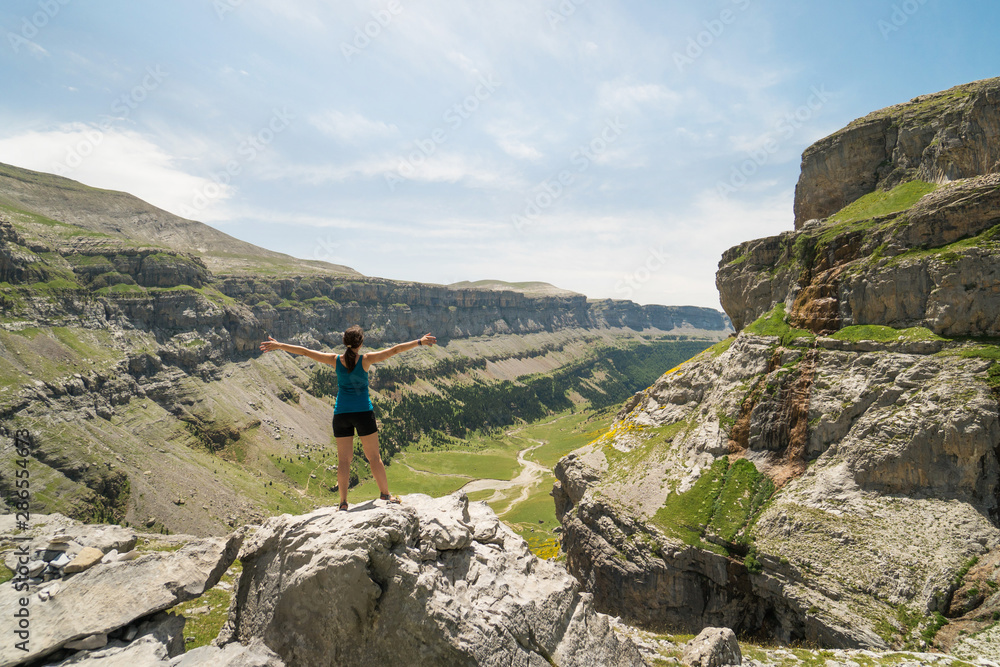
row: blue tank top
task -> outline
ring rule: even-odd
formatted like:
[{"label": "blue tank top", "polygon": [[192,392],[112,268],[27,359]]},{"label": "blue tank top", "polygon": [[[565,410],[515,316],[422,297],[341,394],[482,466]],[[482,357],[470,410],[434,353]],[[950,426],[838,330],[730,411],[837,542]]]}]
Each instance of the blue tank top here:
[{"label": "blue tank top", "polygon": [[340,355],[338,355],[335,363],[338,386],[334,414],[372,411],[373,407],[369,394],[368,373],[364,370],[362,360],[364,355],[359,356],[353,371],[349,372],[340,361]]}]

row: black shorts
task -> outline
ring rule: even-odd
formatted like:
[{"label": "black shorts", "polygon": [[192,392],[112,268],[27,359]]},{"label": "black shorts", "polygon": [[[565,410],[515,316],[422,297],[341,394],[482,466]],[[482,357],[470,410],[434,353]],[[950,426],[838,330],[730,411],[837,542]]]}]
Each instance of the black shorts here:
[{"label": "black shorts", "polygon": [[333,433],[335,438],[344,437],[352,437],[356,427],[358,436],[365,436],[378,432],[375,416],[373,410],[362,412],[358,412],[338,413],[333,415]]}]

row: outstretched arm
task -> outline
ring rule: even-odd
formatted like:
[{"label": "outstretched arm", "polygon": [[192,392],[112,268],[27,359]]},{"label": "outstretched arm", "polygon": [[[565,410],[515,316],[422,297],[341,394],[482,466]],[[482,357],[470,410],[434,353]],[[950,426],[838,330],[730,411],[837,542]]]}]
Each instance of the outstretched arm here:
[{"label": "outstretched arm", "polygon": [[366,369],[372,364],[387,360],[396,354],[421,346],[435,345],[436,341],[436,337],[428,333],[417,340],[401,343],[387,349],[364,354],[363,359]]},{"label": "outstretched arm", "polygon": [[336,362],[336,354],[330,353],[324,353],[299,346],[279,342],[268,335],[269,340],[261,343],[260,347],[261,351],[266,352],[274,350],[282,350],[293,354],[304,355],[316,361],[327,364],[332,365]]}]

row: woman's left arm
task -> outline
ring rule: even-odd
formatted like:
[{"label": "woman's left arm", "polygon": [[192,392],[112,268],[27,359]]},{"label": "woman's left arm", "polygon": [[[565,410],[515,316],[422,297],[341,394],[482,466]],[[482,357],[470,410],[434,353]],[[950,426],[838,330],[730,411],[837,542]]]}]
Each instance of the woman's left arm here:
[{"label": "woman's left arm", "polygon": [[366,370],[372,364],[384,361],[401,352],[413,349],[419,346],[427,346],[436,344],[436,337],[428,333],[417,340],[401,343],[387,349],[369,353],[363,354],[363,362]]}]

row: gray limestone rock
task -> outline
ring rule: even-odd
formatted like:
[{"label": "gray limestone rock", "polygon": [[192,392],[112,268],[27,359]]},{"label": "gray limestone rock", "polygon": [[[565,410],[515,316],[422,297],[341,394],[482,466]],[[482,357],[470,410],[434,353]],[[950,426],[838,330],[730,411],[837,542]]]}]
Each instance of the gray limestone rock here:
[{"label": "gray limestone rock", "polygon": [[[122,628],[133,621],[197,597],[217,582],[234,560],[242,542],[242,533],[235,533],[226,538],[209,538],[191,543],[173,553],[151,553],[133,560],[102,563],[62,581],[57,592],[43,602],[34,591],[28,591],[30,615],[30,633],[29,652],[19,651],[11,641],[0,646],[0,665],[20,665],[45,656],[73,641]],[[11,619],[25,594],[5,585],[0,592],[0,614]]]},{"label": "gray limestone rock", "polygon": [[285,667],[286,663],[272,651],[261,640],[254,640],[250,645],[246,646],[235,642],[227,644],[223,647],[211,646],[200,647],[175,658],[165,665],[169,667]]},{"label": "gray limestone rock", "polygon": [[[558,462],[555,494],[563,526],[568,568],[595,597],[596,609],[650,629],[726,626],[747,634],[767,631],[780,641],[805,640],[824,646],[881,648],[887,645],[874,628],[894,623],[901,605],[919,617],[947,608],[956,572],[973,557],[1000,545],[997,498],[1000,493],[1000,407],[985,380],[990,363],[953,354],[924,355],[874,348],[870,351],[780,348],[777,339],[741,334],[725,352],[701,354],[642,393],[604,436]],[[677,495],[686,494],[723,458],[734,457],[783,484],[757,516],[742,515],[760,570],[751,572],[745,564],[746,548],[713,526],[672,525],[660,511]],[[724,514],[738,510],[719,498],[717,511]],[[792,447],[796,410],[803,428]],[[803,377],[810,381],[807,392],[792,391]]]},{"label": "gray limestone rock", "polygon": [[742,654],[735,634],[730,628],[705,628],[685,646],[681,659],[684,664],[693,667],[720,667],[737,666],[742,664]]},{"label": "gray limestone rock", "polygon": [[97,650],[82,650],[70,657],[57,663],[51,664],[50,667],[87,667],[98,664],[102,667],[150,667],[167,665],[172,657],[181,655],[184,649],[183,630],[185,619],[181,616],[165,613],[160,613],[140,625],[134,638],[129,641],[113,640]]},{"label": "gray limestone rock", "polygon": [[1000,145],[995,139],[1000,133],[1000,79],[990,79],[968,84],[935,94],[922,96],[908,102],[874,112],[810,146],[803,154],[802,169],[795,196],[795,221],[797,229],[810,219],[825,218],[851,202],[879,187],[887,189],[902,182],[917,179],[930,182],[943,182],[997,171],[1000,164]]},{"label": "gray limestone rock", "polygon": [[239,556],[244,568],[219,645],[235,640],[245,645],[259,637],[287,663],[299,666],[383,664],[432,665],[550,665],[644,665],[632,642],[617,637],[605,617],[592,611],[590,596],[559,566],[533,557],[523,540],[501,524],[485,503],[469,503],[464,494],[435,499],[418,494],[404,497],[402,506],[360,505],[345,513],[327,507],[304,516],[271,517],[245,544]]}]

